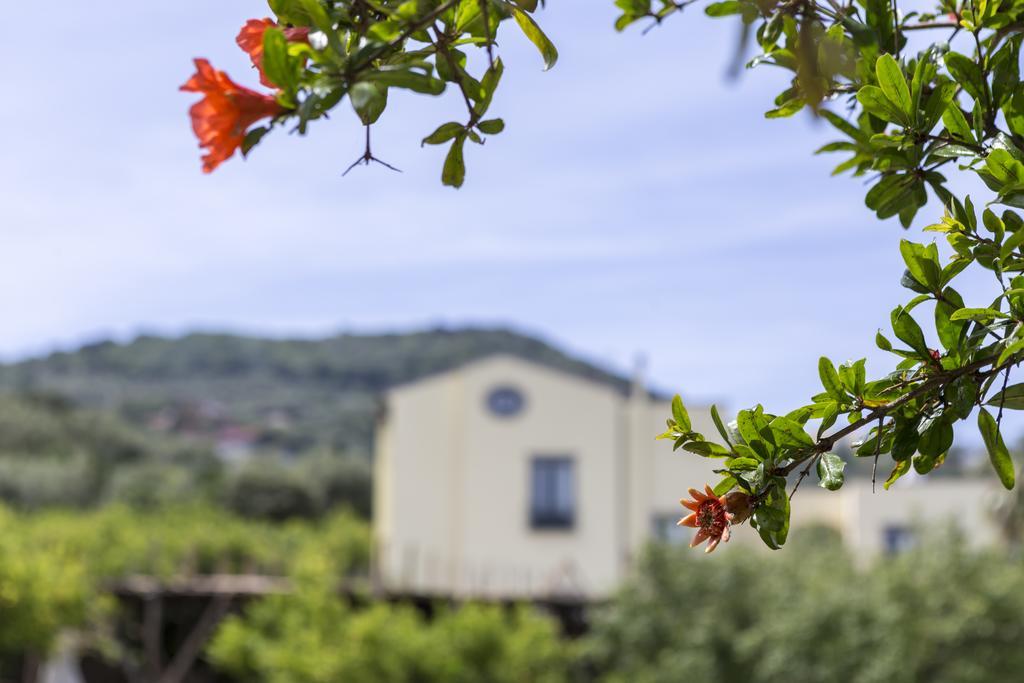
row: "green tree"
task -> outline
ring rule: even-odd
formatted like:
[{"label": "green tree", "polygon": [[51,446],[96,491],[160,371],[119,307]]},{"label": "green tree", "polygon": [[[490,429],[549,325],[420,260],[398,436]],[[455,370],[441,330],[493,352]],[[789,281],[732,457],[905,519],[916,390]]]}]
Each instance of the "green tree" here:
[{"label": "green tree", "polygon": [[362,610],[352,610],[334,593],[307,585],[292,595],[267,598],[251,605],[243,615],[231,617],[219,630],[208,651],[215,665],[240,680],[267,683],[411,683],[479,683],[556,683],[566,680],[569,662],[569,648],[559,642],[555,623],[524,608],[509,611],[496,606],[467,605],[437,614],[429,621],[412,607],[379,603]]},{"label": "green tree", "polygon": [[963,540],[951,534],[936,536],[902,557],[883,559],[859,570],[836,538],[807,538],[803,529],[794,540],[800,551],[766,559],[745,548],[713,562],[678,549],[656,546],[643,558],[639,571],[599,617],[585,643],[585,659],[601,681],[651,683],[687,680],[714,680],[726,683],[875,683],[928,681],[965,683],[1017,678],[1024,661],[1024,654],[1016,644],[1024,635],[1024,567],[997,552],[979,553],[963,549]]}]

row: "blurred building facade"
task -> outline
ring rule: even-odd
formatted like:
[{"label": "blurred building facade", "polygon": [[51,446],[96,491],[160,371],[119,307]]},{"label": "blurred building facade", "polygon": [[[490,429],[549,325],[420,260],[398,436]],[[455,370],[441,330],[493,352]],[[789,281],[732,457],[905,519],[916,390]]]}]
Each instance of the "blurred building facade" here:
[{"label": "blurred building facade", "polygon": [[[672,450],[670,442],[655,440],[670,413],[669,401],[652,396],[638,380],[629,392],[509,355],[496,355],[388,391],[378,424],[374,458],[374,576],[384,590],[427,595],[505,598],[545,596],[587,600],[608,595],[624,577],[637,553],[651,540],[689,542],[693,530],[674,526],[682,511],[678,502],[689,487],[718,480],[711,470],[722,462]],[[973,539],[983,542],[997,535],[985,508],[992,485],[986,481],[956,479],[910,486],[871,495],[871,481],[852,480],[837,493],[826,492],[806,483],[794,508],[793,527],[812,523],[833,526],[857,553],[897,552],[915,541],[915,524],[950,519],[971,531]],[[687,405],[696,431],[716,434],[708,408]],[[759,543],[755,532],[743,528],[732,543]]]}]

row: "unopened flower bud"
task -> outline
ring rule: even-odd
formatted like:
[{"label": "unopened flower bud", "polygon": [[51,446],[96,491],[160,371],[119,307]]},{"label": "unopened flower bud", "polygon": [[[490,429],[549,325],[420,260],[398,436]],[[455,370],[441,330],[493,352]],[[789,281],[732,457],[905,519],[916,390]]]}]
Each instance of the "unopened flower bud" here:
[{"label": "unopened flower bud", "polygon": [[749,495],[742,491],[733,491],[724,496],[725,509],[733,515],[733,523],[738,524],[747,520],[753,512],[753,506]]}]

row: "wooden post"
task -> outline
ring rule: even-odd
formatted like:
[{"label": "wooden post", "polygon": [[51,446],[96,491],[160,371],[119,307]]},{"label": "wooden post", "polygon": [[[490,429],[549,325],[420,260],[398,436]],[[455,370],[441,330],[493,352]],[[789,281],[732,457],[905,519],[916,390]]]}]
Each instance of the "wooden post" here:
[{"label": "wooden post", "polygon": [[144,660],[143,668],[149,680],[156,680],[163,668],[163,649],[162,645],[163,631],[163,602],[160,594],[155,592],[145,596],[143,600],[143,618],[142,633]]},{"label": "wooden post", "polygon": [[157,683],[181,683],[191,669],[199,655],[213,634],[217,626],[229,610],[232,598],[226,593],[212,598],[197,624],[173,658],[166,669],[157,680]]}]

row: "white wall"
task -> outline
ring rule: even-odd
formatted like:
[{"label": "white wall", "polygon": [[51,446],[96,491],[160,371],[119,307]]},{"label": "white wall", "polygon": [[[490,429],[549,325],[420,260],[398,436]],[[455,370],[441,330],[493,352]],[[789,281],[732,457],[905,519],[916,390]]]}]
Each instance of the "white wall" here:
[{"label": "white wall", "polygon": [[[389,586],[466,594],[606,593],[618,583],[621,512],[616,493],[616,456],[622,452],[622,397],[608,387],[506,356],[495,356],[466,366],[454,372],[393,390],[388,396],[386,424],[382,433],[383,453],[375,474],[391,483],[378,485],[376,533],[382,544],[381,565]],[[576,525],[570,530],[535,530],[528,524],[530,463],[536,455],[565,455],[574,459],[576,484]],[[525,408],[517,417],[496,417],[485,407],[489,390],[500,385],[516,386],[526,398]]]}]

